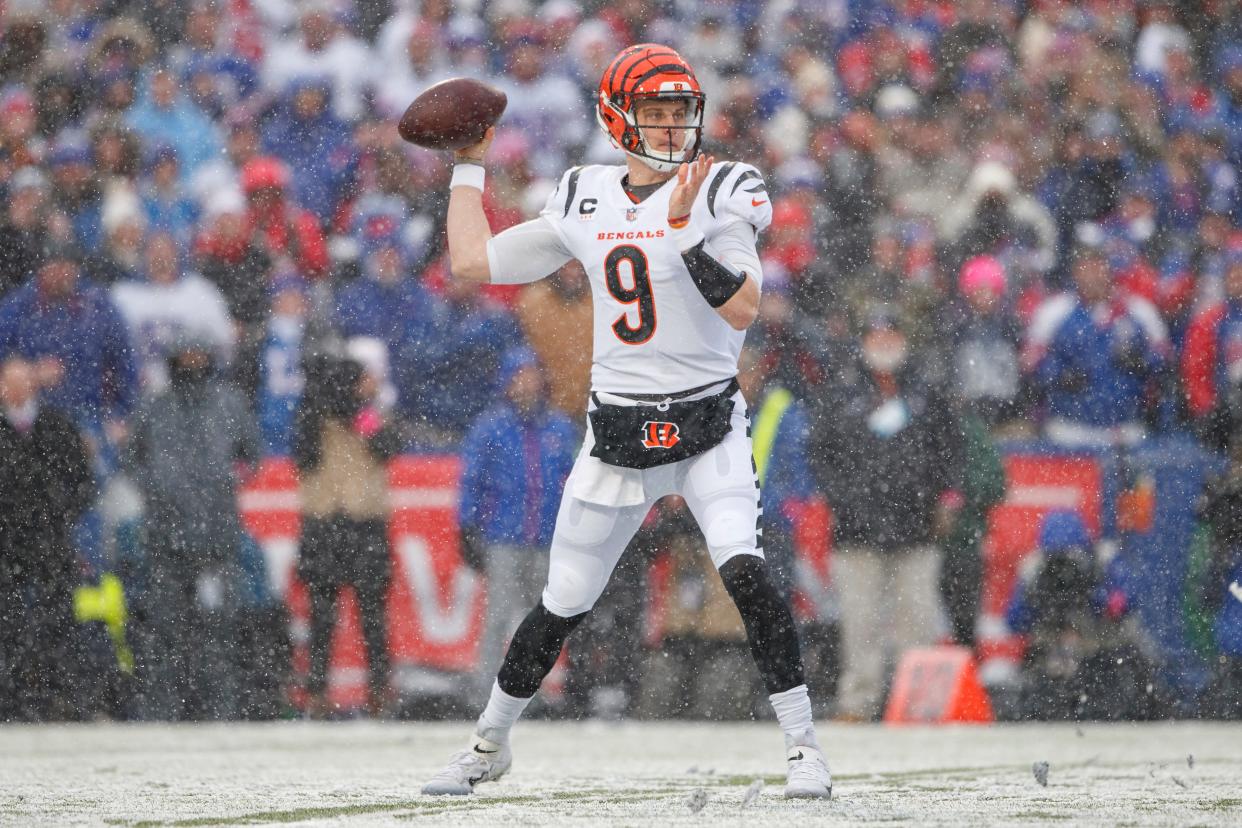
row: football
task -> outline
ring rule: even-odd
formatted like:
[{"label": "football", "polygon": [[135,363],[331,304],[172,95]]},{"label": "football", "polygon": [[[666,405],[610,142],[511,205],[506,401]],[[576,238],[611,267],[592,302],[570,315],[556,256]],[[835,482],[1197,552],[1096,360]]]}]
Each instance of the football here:
[{"label": "football", "polygon": [[399,134],[406,141],[426,148],[456,150],[475,144],[482,139],[486,130],[498,121],[507,104],[507,97],[503,92],[488,84],[468,78],[452,78],[429,87],[408,106],[398,125]]}]

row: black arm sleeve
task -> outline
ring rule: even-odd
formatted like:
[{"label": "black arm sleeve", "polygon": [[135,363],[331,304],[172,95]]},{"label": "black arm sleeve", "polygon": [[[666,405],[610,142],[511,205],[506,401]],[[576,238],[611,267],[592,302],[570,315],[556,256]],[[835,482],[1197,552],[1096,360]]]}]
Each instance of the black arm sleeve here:
[{"label": "black arm sleeve", "polygon": [[741,289],[746,279],[746,274],[735,270],[720,262],[705,251],[705,241],[700,243],[681,254],[684,262],[696,287],[712,308],[719,308]]}]

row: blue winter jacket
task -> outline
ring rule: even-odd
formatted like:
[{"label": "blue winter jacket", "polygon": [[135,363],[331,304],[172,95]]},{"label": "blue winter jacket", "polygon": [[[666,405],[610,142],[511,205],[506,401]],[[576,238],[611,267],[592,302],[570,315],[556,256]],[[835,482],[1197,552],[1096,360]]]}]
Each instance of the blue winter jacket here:
[{"label": "blue winter jacket", "polygon": [[1094,311],[1071,292],[1052,298],[1040,307],[1031,323],[1025,361],[1039,387],[1046,391],[1049,415],[1096,427],[1111,427],[1142,419],[1147,384],[1155,372],[1167,363],[1169,348],[1167,333],[1156,309],[1138,297],[1117,298],[1107,308]]},{"label": "blue winter jacket", "polygon": [[300,81],[291,84],[276,111],[264,128],[262,141],[265,151],[283,160],[292,171],[292,192],[297,202],[325,224],[332,218],[357,168],[358,152],[353,140],[350,126],[336,118],[327,104],[318,116],[311,119],[300,118],[293,108],[293,99],[302,88],[317,87],[325,92],[325,101],[330,102],[331,86],[321,79]]},{"label": "blue winter jacket", "polygon": [[547,409],[531,418],[522,418],[506,400],[490,408],[475,421],[463,443],[461,454],[464,464],[460,487],[459,519],[462,530],[477,530],[487,543],[545,547],[550,544],[565,481],[573,466],[581,437],[569,418],[555,409]]},{"label": "blue winter jacket", "polygon": [[415,279],[404,278],[392,285],[385,285],[372,278],[360,277],[342,288],[337,297],[336,324],[344,337],[373,336],[387,344],[393,373],[393,382],[399,393],[399,404],[404,414],[411,419],[420,420],[430,416],[434,397],[433,374],[441,369],[449,349],[451,318],[446,304]]},{"label": "blue winter jacket", "polygon": [[50,301],[40,295],[36,279],[31,279],[0,302],[0,357],[15,352],[31,360],[51,355],[61,361],[65,374],[62,382],[44,392],[43,398],[49,405],[71,413],[81,426],[94,425],[105,419],[126,416],[132,411],[138,395],[138,371],[124,322],[105,291],[80,276],[76,292],[66,300]]},{"label": "blue winter jacket", "polygon": [[142,80],[138,99],[126,114],[126,120],[148,146],[170,145],[176,150],[182,182],[188,180],[202,163],[219,158],[223,150],[223,143],[218,129],[214,122],[182,92],[178,92],[171,107],[165,109],[156,105],[151,96],[149,76]]},{"label": "blue winter jacket", "polygon": [[449,306],[448,334],[441,359],[435,364],[426,386],[428,411],[437,426],[463,435],[468,424],[490,406],[500,393],[497,381],[497,373],[502,355],[512,347],[522,344],[523,340],[520,330],[512,315],[502,308],[485,304],[474,306]]}]

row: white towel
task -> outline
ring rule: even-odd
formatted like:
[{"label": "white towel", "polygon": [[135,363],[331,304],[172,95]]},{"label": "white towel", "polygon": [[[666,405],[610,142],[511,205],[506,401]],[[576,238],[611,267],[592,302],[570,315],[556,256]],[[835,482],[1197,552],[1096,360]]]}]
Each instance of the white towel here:
[{"label": "white towel", "polygon": [[620,467],[607,464],[590,454],[594,444],[593,432],[588,427],[584,444],[568,484],[575,498],[594,504],[619,507],[640,505],[647,501],[643,480],[643,470]]}]

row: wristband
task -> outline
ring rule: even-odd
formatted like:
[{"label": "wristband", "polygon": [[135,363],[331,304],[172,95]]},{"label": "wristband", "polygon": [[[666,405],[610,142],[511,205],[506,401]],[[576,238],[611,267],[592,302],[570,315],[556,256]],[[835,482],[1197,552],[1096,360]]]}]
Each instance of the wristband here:
[{"label": "wristband", "polygon": [[460,186],[473,187],[481,192],[484,190],[485,170],[483,166],[469,163],[456,163],[454,167],[450,185],[450,189]]},{"label": "wristband", "polygon": [[670,227],[676,230],[684,229],[688,225],[691,215],[688,213],[684,215],[676,218],[670,218],[668,221]]}]

